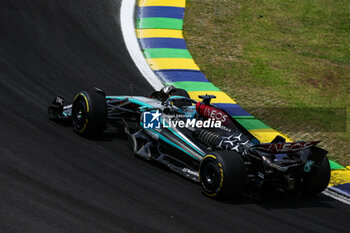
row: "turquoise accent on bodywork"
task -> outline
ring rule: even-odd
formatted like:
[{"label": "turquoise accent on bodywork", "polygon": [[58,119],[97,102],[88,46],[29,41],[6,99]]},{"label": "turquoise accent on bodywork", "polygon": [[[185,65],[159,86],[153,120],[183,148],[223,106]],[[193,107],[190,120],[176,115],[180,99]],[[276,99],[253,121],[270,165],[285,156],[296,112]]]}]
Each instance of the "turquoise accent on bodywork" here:
[{"label": "turquoise accent on bodywork", "polygon": [[172,100],[173,99],[183,99],[188,97],[180,96],[172,96],[168,98]]},{"label": "turquoise accent on bodywork", "polygon": [[188,145],[194,149],[196,151],[203,156],[205,156],[205,154],[204,154],[200,151],[188,143],[187,140],[184,139],[177,133],[171,128],[168,128],[169,130],[183,141]]},{"label": "turquoise accent on bodywork", "polygon": [[[205,156],[205,154],[204,154],[195,148],[187,142],[188,141],[183,138],[170,127],[166,128],[168,129],[174,134],[178,137],[188,145],[194,149],[196,151],[202,155]],[[168,126],[166,122],[164,120],[164,123]],[[162,117],[159,118],[162,119]]]},{"label": "turquoise accent on bodywork", "polygon": [[172,100],[177,99],[190,99],[188,97],[180,96],[171,96],[164,102],[168,104],[170,103],[168,102],[172,103]]},{"label": "turquoise accent on bodywork", "polygon": [[152,129],[146,129],[149,130],[158,135],[160,139],[173,146],[177,148],[185,153],[189,155],[193,158],[197,160],[199,159],[195,157],[186,151],[184,150],[180,147],[166,138],[162,135],[156,131]]},{"label": "turquoise accent on bodywork", "polygon": [[152,106],[146,103],[139,100],[134,99],[129,96],[107,96],[106,98],[122,99],[127,98],[130,102],[134,103],[143,107],[152,107]]}]

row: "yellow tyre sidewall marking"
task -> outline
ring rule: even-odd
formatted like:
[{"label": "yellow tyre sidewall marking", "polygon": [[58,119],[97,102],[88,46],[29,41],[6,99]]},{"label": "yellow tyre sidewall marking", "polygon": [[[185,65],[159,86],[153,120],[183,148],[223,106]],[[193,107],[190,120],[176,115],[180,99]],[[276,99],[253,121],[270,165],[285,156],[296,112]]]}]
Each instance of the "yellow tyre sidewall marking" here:
[{"label": "yellow tyre sidewall marking", "polygon": [[[89,104],[87,98],[83,93],[80,93],[76,95],[73,101],[74,102],[78,97],[82,96],[84,99],[86,104],[87,112],[88,114],[90,109]],[[84,125],[82,129],[78,131],[80,132],[78,133],[82,133],[86,130],[88,122],[88,121],[87,117]]]},{"label": "yellow tyre sidewall marking", "polygon": [[221,189],[223,185],[223,181],[224,175],[221,163],[218,163],[221,176],[220,182],[220,186],[219,191]]},{"label": "yellow tyre sidewall marking", "polygon": [[83,133],[86,129],[88,123],[88,119],[86,119],[85,123],[82,129],[78,131],[80,132],[78,133]]},{"label": "yellow tyre sidewall marking", "polygon": [[[211,194],[207,192],[204,189],[205,194],[208,196],[212,197],[216,196],[221,189],[223,185],[224,179],[224,174],[221,163],[218,162],[216,156],[212,155],[207,155],[203,158],[203,162],[206,158],[211,158],[215,160],[217,163],[219,167],[220,175],[220,183],[219,187],[215,192]],[[199,178],[200,180],[200,175]]]},{"label": "yellow tyre sidewall marking", "polygon": [[76,95],[73,101],[73,102],[80,96],[82,96],[84,99],[86,104],[87,110],[88,113],[90,108],[89,105],[87,98],[83,93],[80,93]]},{"label": "yellow tyre sidewall marking", "polygon": [[216,156],[212,155],[206,155],[203,159],[203,160],[209,157],[210,157],[216,160]]}]

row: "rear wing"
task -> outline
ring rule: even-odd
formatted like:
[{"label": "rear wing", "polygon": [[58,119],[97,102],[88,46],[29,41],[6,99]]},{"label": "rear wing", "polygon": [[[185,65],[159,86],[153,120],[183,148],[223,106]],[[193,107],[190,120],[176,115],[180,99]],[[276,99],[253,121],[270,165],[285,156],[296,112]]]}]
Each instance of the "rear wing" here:
[{"label": "rear wing", "polygon": [[262,152],[273,154],[291,153],[301,151],[312,147],[317,145],[320,141],[316,141],[308,142],[298,141],[300,142],[289,142],[269,143],[256,145],[251,148],[254,148]]}]

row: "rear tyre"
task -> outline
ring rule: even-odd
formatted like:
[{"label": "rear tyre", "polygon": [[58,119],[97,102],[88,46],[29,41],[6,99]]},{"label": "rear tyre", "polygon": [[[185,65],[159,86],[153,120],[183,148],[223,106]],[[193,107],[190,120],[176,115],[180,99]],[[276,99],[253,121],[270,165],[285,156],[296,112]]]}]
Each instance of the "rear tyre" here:
[{"label": "rear tyre", "polygon": [[221,199],[225,199],[233,197],[233,196],[241,193],[244,191],[246,183],[246,168],[243,160],[240,155],[235,152],[229,151],[222,151],[218,152],[213,152],[212,154],[205,156],[201,163],[199,172],[200,176],[200,182],[202,186],[204,194],[210,197],[213,197]]},{"label": "rear tyre", "polygon": [[78,134],[82,136],[97,136],[103,133],[104,129],[106,128],[107,118],[107,106],[105,98],[103,94],[96,91],[83,91],[78,93],[74,99],[72,109],[72,119],[74,131]]},{"label": "rear tyre", "polygon": [[320,193],[326,189],[328,185],[330,180],[330,176],[331,172],[329,162],[327,156],[325,156],[319,168],[315,172],[304,178],[303,185],[303,194],[306,195],[315,195]]}]

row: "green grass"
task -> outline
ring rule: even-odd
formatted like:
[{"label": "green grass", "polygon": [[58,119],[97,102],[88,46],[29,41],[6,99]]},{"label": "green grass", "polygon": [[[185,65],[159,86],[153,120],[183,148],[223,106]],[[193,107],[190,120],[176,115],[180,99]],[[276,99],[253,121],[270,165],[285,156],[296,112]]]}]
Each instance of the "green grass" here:
[{"label": "green grass", "polygon": [[[350,105],[350,0],[305,0],[301,1],[279,0],[187,0],[184,24],[184,33],[190,52],[194,59],[208,79],[238,101],[241,106],[249,110],[256,116],[272,127],[286,133],[296,140],[323,140],[321,146],[329,150],[331,158],[343,164],[350,164],[350,111],[336,111],[325,114],[325,109],[337,107],[345,109]],[[320,108],[321,114],[309,112],[301,117],[289,116],[293,120],[288,123],[269,113],[270,108],[284,108]],[[334,125],[334,131],[328,127],[320,127]]]}]

